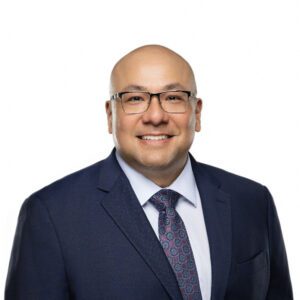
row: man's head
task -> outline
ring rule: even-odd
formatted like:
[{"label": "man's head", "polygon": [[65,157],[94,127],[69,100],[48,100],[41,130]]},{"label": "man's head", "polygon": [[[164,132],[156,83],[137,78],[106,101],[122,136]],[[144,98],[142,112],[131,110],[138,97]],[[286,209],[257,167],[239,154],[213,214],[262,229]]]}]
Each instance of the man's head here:
[{"label": "man's head", "polygon": [[[166,178],[166,176],[171,178],[165,180],[166,184],[171,182],[178,176],[185,164],[189,149],[193,141],[195,131],[200,131],[200,118],[202,103],[201,98],[189,97],[184,113],[170,113],[163,110],[157,96],[152,96],[149,107],[145,112],[138,114],[128,114],[124,112],[120,98],[106,102],[106,108],[109,132],[113,134],[114,142],[117,150],[125,161],[131,166],[158,184],[162,181],[158,177]],[[132,51],[119,60],[114,67],[111,74],[110,91],[111,95],[122,92],[137,91],[145,91],[153,93],[178,90],[189,91],[196,96],[196,85],[193,72],[188,62],[175,52],[165,47],[157,45],[146,45]],[[157,141],[158,135],[163,139]]]}]

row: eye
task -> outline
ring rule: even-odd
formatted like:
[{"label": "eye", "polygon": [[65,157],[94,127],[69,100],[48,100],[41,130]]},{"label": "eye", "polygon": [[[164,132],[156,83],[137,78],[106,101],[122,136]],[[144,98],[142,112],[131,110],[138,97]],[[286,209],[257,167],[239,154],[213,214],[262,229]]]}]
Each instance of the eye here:
[{"label": "eye", "polygon": [[147,100],[145,95],[142,93],[127,93],[123,95],[123,102],[127,104],[137,104],[145,102]]},{"label": "eye", "polygon": [[179,97],[174,95],[171,95],[167,97],[167,100],[175,100],[179,99]]},{"label": "eye", "polygon": [[137,102],[144,101],[144,99],[142,97],[138,96],[134,96],[129,98],[128,97],[127,102]]},{"label": "eye", "polygon": [[183,95],[178,93],[178,94],[176,93],[174,94],[170,94],[166,95],[165,100],[171,102],[177,102],[184,101],[184,99]]}]

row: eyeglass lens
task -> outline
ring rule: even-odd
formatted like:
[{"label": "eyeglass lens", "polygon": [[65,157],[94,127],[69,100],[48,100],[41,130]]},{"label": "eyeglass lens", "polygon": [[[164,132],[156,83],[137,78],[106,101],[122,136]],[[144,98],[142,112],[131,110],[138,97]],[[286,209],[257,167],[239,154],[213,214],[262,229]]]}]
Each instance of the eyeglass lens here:
[{"label": "eyeglass lens", "polygon": [[[188,93],[181,91],[171,91],[167,92],[160,93],[160,100],[162,108],[167,112],[174,113],[181,113],[185,112],[188,99]],[[129,92],[123,94],[121,98],[123,107],[126,113],[140,113],[146,111],[149,105],[150,101],[150,94],[145,92]]]}]

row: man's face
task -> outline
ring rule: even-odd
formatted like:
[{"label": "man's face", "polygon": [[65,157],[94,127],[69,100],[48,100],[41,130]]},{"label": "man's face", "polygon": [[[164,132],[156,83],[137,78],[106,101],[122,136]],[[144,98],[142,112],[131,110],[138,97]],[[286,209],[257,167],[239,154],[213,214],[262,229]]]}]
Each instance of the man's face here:
[{"label": "man's face", "polygon": [[[193,141],[195,131],[200,131],[200,116],[202,104],[201,99],[190,100],[186,112],[181,114],[174,114],[163,111],[156,96],[154,96],[147,111],[140,114],[128,115],[123,110],[120,101],[106,101],[106,108],[109,132],[113,134],[114,141],[116,148],[127,163],[141,172],[146,169],[153,171],[169,170],[174,171],[178,166],[183,165],[186,160],[189,149]],[[185,63],[178,58],[167,54],[140,53],[126,59],[120,65],[115,72],[113,82],[113,92],[136,91],[135,86],[143,87],[143,90],[155,93],[168,90],[185,90],[193,92],[194,86],[190,70]],[[142,136],[159,136],[166,135],[169,137],[161,140],[143,139]]]}]

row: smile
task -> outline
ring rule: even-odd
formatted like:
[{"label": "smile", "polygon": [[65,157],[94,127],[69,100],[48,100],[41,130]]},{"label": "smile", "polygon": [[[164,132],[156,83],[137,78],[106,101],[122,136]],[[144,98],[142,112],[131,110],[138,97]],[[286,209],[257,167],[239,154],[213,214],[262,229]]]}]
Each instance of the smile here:
[{"label": "smile", "polygon": [[146,135],[142,136],[139,136],[140,139],[145,140],[163,140],[171,138],[173,136],[165,135]]}]

